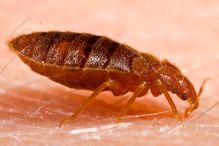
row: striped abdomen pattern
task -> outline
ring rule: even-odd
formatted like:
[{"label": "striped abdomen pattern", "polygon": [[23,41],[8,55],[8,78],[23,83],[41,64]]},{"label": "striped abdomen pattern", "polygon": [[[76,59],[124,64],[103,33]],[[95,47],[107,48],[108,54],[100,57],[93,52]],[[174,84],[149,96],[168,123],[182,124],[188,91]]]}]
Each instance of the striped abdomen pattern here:
[{"label": "striped abdomen pattern", "polygon": [[131,69],[130,65],[132,60],[135,55],[136,57],[136,51],[132,50],[130,47],[116,42],[106,37],[100,36],[84,33],[62,32],[38,32],[18,37],[12,41],[12,45],[16,48],[19,54],[26,56],[38,62],[61,66],[67,66],[79,68],[86,68],[109,69],[115,69],[129,72]]}]

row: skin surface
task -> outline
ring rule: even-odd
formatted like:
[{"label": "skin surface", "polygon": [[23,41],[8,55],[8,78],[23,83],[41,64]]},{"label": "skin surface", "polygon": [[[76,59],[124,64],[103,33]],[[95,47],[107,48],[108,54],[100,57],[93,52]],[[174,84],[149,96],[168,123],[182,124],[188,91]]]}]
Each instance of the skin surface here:
[{"label": "skin surface", "polygon": [[[41,145],[49,144],[54,145],[136,145],[178,145],[182,144],[187,145],[215,145],[219,143],[218,137],[219,129],[219,119],[218,76],[219,72],[218,67],[219,62],[218,47],[219,31],[218,33],[219,21],[218,2],[214,1],[177,1],[173,0],[165,1],[157,0],[152,2],[143,0],[135,1],[64,1],[24,1],[17,3],[14,1],[6,0],[0,2],[0,10],[4,13],[0,13],[1,33],[0,39],[1,53],[0,68],[4,69],[0,76],[1,93],[0,96],[0,144],[3,145],[21,144],[26,145],[30,144]],[[204,78],[210,77],[200,98],[200,107],[187,120],[182,123],[176,119],[169,113],[170,109],[164,97],[160,96],[156,98],[149,94],[139,99],[132,105],[125,118],[119,123],[115,123],[115,117],[131,95],[129,94],[120,97],[116,97],[108,92],[104,92],[83,111],[73,125],[68,125],[61,128],[58,127],[59,121],[65,117],[70,115],[80,104],[91,92],[80,90],[73,90],[53,82],[46,78],[34,73],[12,52],[8,49],[6,41],[10,39],[10,35],[15,36],[20,33],[38,31],[48,31],[51,30],[65,30],[81,32],[87,32],[106,36],[127,44],[143,52],[148,52],[162,59],[166,58],[177,65],[194,84],[197,90],[201,84]],[[177,96],[172,95],[175,102],[182,114],[186,105]],[[32,20],[28,21],[13,33],[14,30],[25,20],[32,17],[37,18]],[[43,23],[39,24],[38,19]],[[4,68],[8,63],[8,67]]]}]

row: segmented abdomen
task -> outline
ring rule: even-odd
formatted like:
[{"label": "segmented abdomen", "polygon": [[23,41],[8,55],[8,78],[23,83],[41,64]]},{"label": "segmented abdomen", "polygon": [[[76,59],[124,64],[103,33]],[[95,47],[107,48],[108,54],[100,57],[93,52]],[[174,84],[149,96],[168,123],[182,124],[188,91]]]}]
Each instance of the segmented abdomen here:
[{"label": "segmented abdomen", "polygon": [[131,71],[131,63],[132,59],[137,53],[129,47],[125,45],[120,44],[105,37],[84,33],[60,32],[37,32],[39,33],[34,33],[18,37],[11,42],[14,47],[12,48],[16,48],[19,54],[23,55],[38,62],[43,63],[54,65],[63,66],[69,66],[79,68],[89,68],[110,69],[114,69],[124,71]]}]

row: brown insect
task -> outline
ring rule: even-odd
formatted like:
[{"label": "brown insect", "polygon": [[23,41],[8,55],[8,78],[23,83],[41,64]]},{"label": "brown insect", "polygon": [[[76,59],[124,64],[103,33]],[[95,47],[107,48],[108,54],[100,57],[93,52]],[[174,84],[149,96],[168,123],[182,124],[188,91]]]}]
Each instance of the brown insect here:
[{"label": "brown insect", "polygon": [[171,107],[174,114],[177,118],[181,119],[179,115],[176,107],[168,92],[169,91],[175,94],[182,100],[187,100],[190,105],[185,111],[185,117],[186,117],[199,106],[199,97],[203,89],[204,81],[197,94],[191,82],[184,76],[182,74],[178,68],[166,60],[161,61],[152,55],[145,53],[141,53],[126,45],[118,43],[104,36],[98,36],[86,33],[62,32],[36,32],[34,33],[19,36],[9,41],[9,45],[32,70],[49,78],[54,81],[62,84],[71,88],[84,89],[94,91],[82,104],[74,113],[71,117],[65,119],[60,122],[60,125],[67,121],[73,121],[89,101],[93,100],[100,92],[108,90],[112,92],[115,96],[123,95],[130,91],[134,93],[127,103],[122,109],[118,117],[124,114],[135,100],[138,97],[145,95],[150,90],[154,97],[164,94]]}]

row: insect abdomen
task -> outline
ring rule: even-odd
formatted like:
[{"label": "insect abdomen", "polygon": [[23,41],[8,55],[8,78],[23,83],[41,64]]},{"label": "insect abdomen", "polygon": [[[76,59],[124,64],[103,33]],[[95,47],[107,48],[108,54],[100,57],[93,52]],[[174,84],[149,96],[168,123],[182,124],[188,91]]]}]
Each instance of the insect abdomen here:
[{"label": "insect abdomen", "polygon": [[84,33],[59,32],[42,32],[38,33],[34,33],[27,35],[23,35],[11,41],[11,45],[19,54],[41,63],[46,63],[46,64],[62,66],[67,66],[79,68],[86,68],[111,69],[131,72],[131,62],[136,53],[129,47],[125,45],[120,44],[105,37]]},{"label": "insect abdomen", "polygon": [[132,91],[136,89],[136,87],[144,81],[154,80],[156,77],[150,65],[151,63],[150,55],[143,56],[129,46],[118,43],[106,37],[83,33],[61,32],[39,32],[20,36],[12,40],[9,44],[18,53],[21,58],[32,70],[66,86],[74,88],[94,90],[96,88],[102,83],[109,80],[114,80],[118,82],[126,89]]}]

